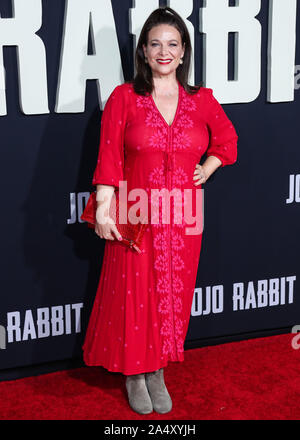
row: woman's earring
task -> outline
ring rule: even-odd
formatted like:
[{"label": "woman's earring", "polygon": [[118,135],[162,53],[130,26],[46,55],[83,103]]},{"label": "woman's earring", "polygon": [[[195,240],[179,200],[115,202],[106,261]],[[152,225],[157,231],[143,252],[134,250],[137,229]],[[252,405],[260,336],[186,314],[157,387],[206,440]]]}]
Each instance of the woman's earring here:
[{"label": "woman's earring", "polygon": [[182,64],[183,64],[183,58],[181,58],[179,63]]},{"label": "woman's earring", "polygon": [[148,60],[146,56],[145,59],[145,63],[148,63]]}]

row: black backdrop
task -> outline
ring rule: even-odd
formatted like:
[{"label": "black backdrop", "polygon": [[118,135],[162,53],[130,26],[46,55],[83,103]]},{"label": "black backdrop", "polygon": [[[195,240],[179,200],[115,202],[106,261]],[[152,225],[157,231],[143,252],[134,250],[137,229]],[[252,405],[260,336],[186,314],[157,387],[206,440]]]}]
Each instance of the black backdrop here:
[{"label": "black backdrop", "polygon": [[[3,53],[6,83],[7,114],[0,117],[1,139],[1,193],[2,197],[1,234],[1,283],[0,316],[1,332],[0,369],[7,369],[81,357],[81,348],[100,273],[104,243],[77,219],[91,190],[91,178],[97,157],[101,116],[98,100],[96,81],[87,81],[85,112],[78,113],[56,113],[55,108],[65,8],[65,0],[43,0],[43,24],[38,33],[45,44],[47,59],[49,114],[25,115],[20,108],[16,47],[4,46]],[[191,318],[186,341],[186,348],[273,333],[288,332],[300,321],[299,276],[299,200],[288,204],[290,181],[300,174],[300,152],[298,134],[300,108],[296,75],[294,102],[267,103],[267,70],[268,0],[263,0],[257,18],[262,25],[261,92],[253,102],[224,104],[223,108],[236,127],[238,135],[238,162],[217,171],[204,186],[205,218],[203,242]],[[135,3],[129,0],[112,0],[125,80],[133,76],[133,38],[129,31],[128,9]],[[199,9],[204,2],[195,0],[193,13],[189,18],[195,28],[195,46],[200,54],[204,36],[199,32]],[[12,17],[11,0],[0,0],[1,18]],[[202,59],[200,55],[195,60],[196,83],[202,80]],[[241,301],[235,309],[234,291],[240,292],[244,288],[244,306]],[[70,200],[77,200],[76,222],[71,221]],[[213,300],[211,311],[207,299],[211,293]],[[298,46],[294,64],[300,55]],[[298,36],[300,21],[296,20]],[[259,286],[264,289],[265,294],[260,294]]]}]

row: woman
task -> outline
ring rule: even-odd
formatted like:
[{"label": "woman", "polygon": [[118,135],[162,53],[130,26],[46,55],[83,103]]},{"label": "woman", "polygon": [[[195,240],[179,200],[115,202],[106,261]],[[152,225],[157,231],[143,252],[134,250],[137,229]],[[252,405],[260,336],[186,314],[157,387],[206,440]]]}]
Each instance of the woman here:
[{"label": "woman", "polygon": [[[143,26],[136,51],[136,75],[133,81],[117,86],[111,94],[103,111],[98,161],[92,180],[105,204],[105,209],[109,208],[114,191],[120,189],[119,181],[127,181],[127,191],[137,188],[145,190],[150,198],[152,189],[171,189],[189,190],[192,195],[193,206],[198,203],[202,185],[217,168],[234,163],[237,157],[237,134],[231,122],[209,88],[187,85],[191,54],[191,45],[188,31],[182,18],[168,6],[154,10]],[[146,414],[155,411],[165,413],[172,409],[172,401],[165,385],[163,369],[170,362],[184,361],[184,342],[188,326],[201,247],[202,231],[196,228],[194,233],[186,233],[186,226],[191,224],[184,217],[181,223],[174,221],[175,206],[178,209],[178,199],[171,198],[170,224],[164,224],[160,215],[157,222],[149,221],[143,239],[141,255],[116,240],[121,237],[114,223],[99,216],[95,232],[102,238],[107,238],[99,284],[83,347],[85,363],[90,366],[100,365],[113,372],[120,372],[126,375],[126,386],[130,405],[137,413]],[[202,166],[198,163],[205,152],[207,157]],[[180,209],[184,203],[182,197],[179,204]],[[197,207],[197,222],[200,215]],[[150,206],[155,205],[151,198]]]}]

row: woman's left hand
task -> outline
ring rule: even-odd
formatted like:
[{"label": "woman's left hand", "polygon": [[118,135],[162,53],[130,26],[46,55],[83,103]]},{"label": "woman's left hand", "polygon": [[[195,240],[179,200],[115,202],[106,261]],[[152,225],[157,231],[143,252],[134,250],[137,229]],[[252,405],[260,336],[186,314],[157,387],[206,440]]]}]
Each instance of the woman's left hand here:
[{"label": "woman's left hand", "polygon": [[202,184],[206,182],[208,178],[208,176],[203,166],[199,164],[196,164],[196,168],[194,172],[194,175],[193,180],[196,180],[196,182],[194,182],[194,185],[197,185]]}]

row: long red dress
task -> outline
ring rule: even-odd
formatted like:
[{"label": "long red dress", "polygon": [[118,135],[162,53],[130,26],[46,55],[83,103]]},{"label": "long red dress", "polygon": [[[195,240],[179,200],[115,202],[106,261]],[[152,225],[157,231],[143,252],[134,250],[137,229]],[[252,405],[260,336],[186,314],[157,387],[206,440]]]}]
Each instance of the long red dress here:
[{"label": "long red dress", "polygon": [[201,248],[202,230],[195,235],[186,233],[186,226],[191,228],[197,224],[187,224],[184,215],[182,223],[174,221],[174,205],[184,208],[183,189],[189,189],[193,203],[193,215],[202,216],[196,208],[196,192],[201,193],[201,185],[195,185],[193,179],[195,167],[204,153],[218,157],[224,167],[237,161],[237,132],[222,107],[214,97],[212,89],[203,87],[194,95],[188,94],[178,80],[179,93],[177,108],[174,120],[170,127],[157,108],[151,95],[142,96],[135,93],[132,84],[125,83],[116,87],[111,94],[105,106],[102,116],[100,142],[98,160],[93,177],[93,185],[101,184],[112,185],[119,189],[121,181],[127,181],[127,192],[135,188],[143,188],[150,197],[152,188],[181,188],[182,201],[171,197],[170,222],[164,225],[161,216],[152,224],[150,219],[144,236],[140,254],[115,240],[106,240],[100,279],[83,346],[83,361],[90,366],[102,366],[111,371],[129,375],[154,371],[167,365],[169,361],[184,361],[184,342],[188,327]]}]

